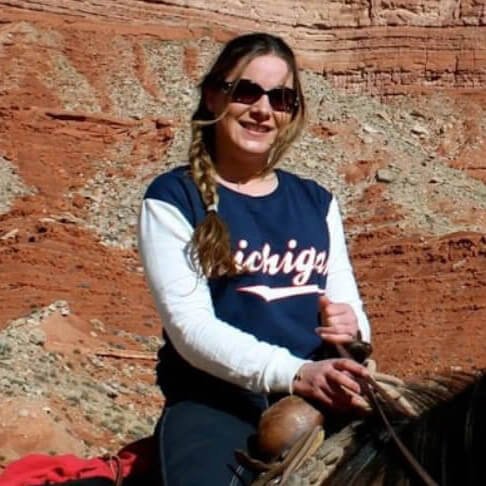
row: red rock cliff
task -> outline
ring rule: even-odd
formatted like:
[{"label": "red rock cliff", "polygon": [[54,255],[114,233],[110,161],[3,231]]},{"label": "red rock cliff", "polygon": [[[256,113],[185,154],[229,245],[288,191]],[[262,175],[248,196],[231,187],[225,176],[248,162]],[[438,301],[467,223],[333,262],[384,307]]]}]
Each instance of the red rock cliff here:
[{"label": "red rock cliff", "polygon": [[323,74],[336,86],[354,92],[393,94],[453,87],[457,90],[479,90],[486,84],[486,7],[482,0],[413,0],[407,1],[355,0],[351,1],[285,0],[258,2],[243,0],[237,2],[169,1],[87,1],[83,2],[47,0],[42,2],[23,0],[1,1],[3,22],[13,18],[35,19],[39,22],[51,18],[63,19],[74,29],[88,30],[105,25],[119,31],[150,34],[164,39],[191,39],[205,35],[222,40],[233,34],[253,30],[266,30],[278,33],[290,41],[301,57],[302,65]]}]

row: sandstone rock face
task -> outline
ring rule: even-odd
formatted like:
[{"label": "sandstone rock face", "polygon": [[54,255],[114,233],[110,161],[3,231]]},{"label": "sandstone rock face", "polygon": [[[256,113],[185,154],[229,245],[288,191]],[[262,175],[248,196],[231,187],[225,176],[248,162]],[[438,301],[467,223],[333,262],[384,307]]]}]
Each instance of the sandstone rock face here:
[{"label": "sandstone rock face", "polygon": [[477,90],[486,85],[486,12],[483,2],[475,0],[413,0],[409,2],[372,0],[335,1],[305,0],[296,1],[286,0],[255,2],[248,0],[210,5],[202,1],[126,1],[118,3],[86,1],[81,8],[76,2],[14,0],[1,3],[4,18],[34,18],[41,23],[55,14],[59,22],[64,21],[80,29],[94,30],[93,22],[99,25],[108,24],[114,29],[136,35],[146,34],[168,39],[189,39],[206,36],[221,40],[245,31],[265,30],[280,34],[294,46],[301,59],[302,66],[322,74],[335,86],[351,92],[361,92],[389,95],[436,89]]},{"label": "sandstone rock face", "polygon": [[[0,403],[26,408],[18,420],[31,417],[31,403],[37,399],[48,412],[30,439],[12,432],[0,406],[0,465],[28,451],[104,453],[150,433],[164,403],[154,379],[155,352],[161,344],[161,323],[155,310],[137,254],[135,232],[138,210],[145,188],[155,174],[186,161],[189,135],[188,121],[197,100],[197,82],[225,40],[239,32],[267,30],[281,34],[296,48],[303,68],[302,78],[309,109],[308,127],[281,165],[330,188],[340,202],[356,275],[373,328],[375,355],[381,370],[407,377],[456,367],[485,368],[486,316],[486,163],[485,10],[483,1],[323,1],[314,0],[261,2],[141,1],[0,0],[0,298]],[[58,448],[45,436],[54,421]]]}]

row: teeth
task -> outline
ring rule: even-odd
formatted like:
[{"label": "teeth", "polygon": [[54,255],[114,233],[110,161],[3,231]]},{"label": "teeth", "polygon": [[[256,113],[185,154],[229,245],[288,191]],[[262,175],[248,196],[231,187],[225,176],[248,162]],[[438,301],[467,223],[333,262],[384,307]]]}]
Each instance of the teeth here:
[{"label": "teeth", "polygon": [[246,123],[242,123],[243,127],[249,130],[255,131],[263,133],[270,131],[268,127],[252,124]]}]

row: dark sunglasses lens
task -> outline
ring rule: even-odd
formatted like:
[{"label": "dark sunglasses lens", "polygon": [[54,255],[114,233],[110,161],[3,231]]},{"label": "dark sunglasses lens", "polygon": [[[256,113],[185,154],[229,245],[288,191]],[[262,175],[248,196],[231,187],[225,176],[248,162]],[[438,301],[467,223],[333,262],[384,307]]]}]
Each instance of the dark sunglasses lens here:
[{"label": "dark sunglasses lens", "polygon": [[291,112],[295,109],[296,103],[297,95],[295,90],[287,87],[273,89],[267,92],[259,85],[250,81],[245,79],[241,79],[236,86],[232,94],[232,101],[249,105],[258,101],[264,94],[268,95],[270,104],[275,111]]},{"label": "dark sunglasses lens", "polygon": [[295,90],[288,88],[277,88],[268,92],[269,100],[271,105],[274,110],[279,111],[292,112],[295,106],[296,98],[296,94]]},{"label": "dark sunglasses lens", "polygon": [[262,96],[264,92],[260,86],[247,80],[242,79],[238,83],[233,91],[232,100],[239,103],[248,104],[253,104]]}]

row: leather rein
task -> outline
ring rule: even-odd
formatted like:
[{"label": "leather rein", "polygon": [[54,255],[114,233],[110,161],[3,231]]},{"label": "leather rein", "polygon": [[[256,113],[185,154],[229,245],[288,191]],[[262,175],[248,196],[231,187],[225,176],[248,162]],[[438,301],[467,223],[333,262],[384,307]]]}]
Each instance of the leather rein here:
[{"label": "leather rein", "polygon": [[[405,460],[414,471],[420,478],[426,486],[440,486],[430,475],[419,462],[398,436],[389,421],[383,408],[378,399],[379,397],[393,408],[397,407],[397,403],[391,403],[391,399],[383,392],[380,386],[373,377],[369,377],[357,379],[372,406],[378,413],[394,443]],[[342,345],[336,344],[337,351],[343,358],[354,359],[351,353]]]}]

